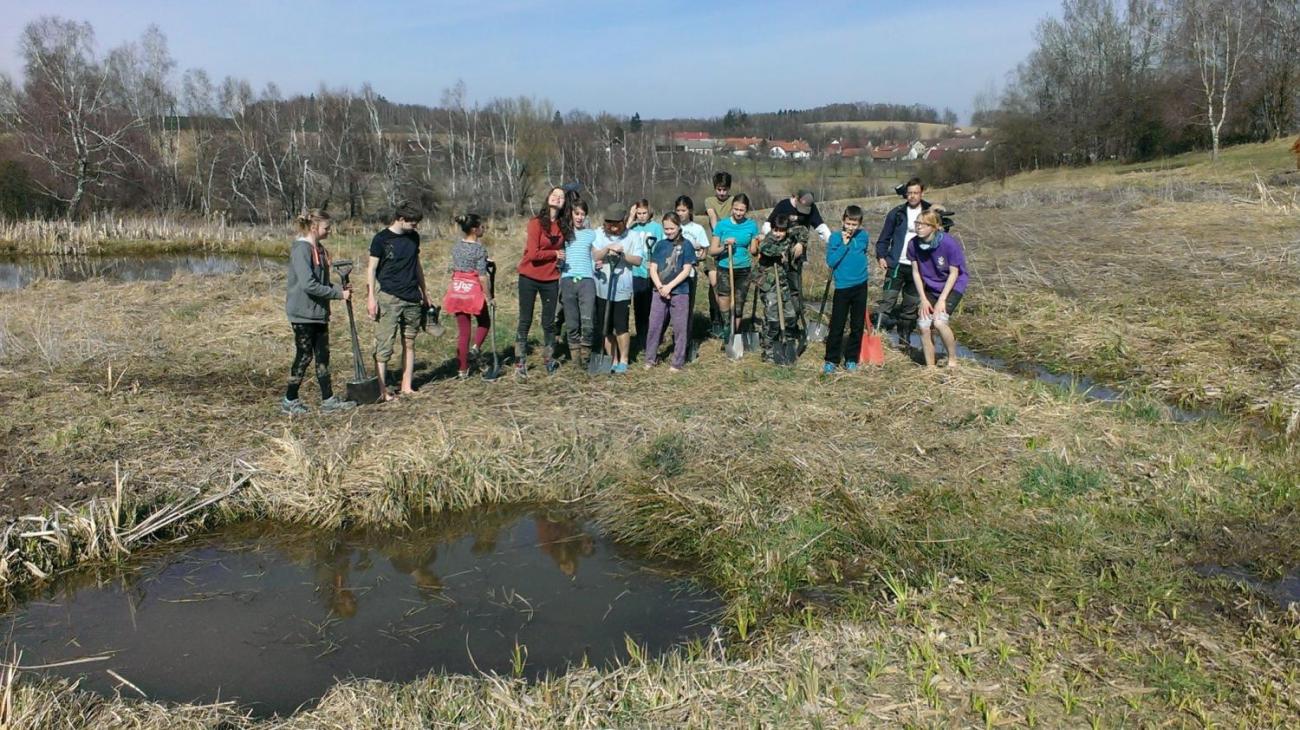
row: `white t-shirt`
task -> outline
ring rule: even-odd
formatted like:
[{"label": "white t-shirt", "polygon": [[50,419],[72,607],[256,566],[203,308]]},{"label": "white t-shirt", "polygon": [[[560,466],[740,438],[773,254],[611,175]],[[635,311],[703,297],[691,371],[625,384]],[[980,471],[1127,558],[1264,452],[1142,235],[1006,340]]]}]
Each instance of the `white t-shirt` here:
[{"label": "white t-shirt", "polygon": [[907,233],[902,252],[899,259],[899,263],[908,265],[912,264],[907,255],[908,247],[912,239],[916,236],[916,222],[923,211],[921,205],[914,208],[909,206],[906,208],[907,220]]},{"label": "white t-shirt", "polygon": [[[682,225],[682,237],[691,242],[699,261],[703,261],[706,251],[710,244],[708,235],[703,226],[692,221]],[[692,267],[690,277],[695,277],[698,266]]]},{"label": "white t-shirt", "polygon": [[[621,260],[618,266],[614,267],[612,272],[609,264],[602,262],[593,262],[595,266],[596,292],[599,299],[606,299],[611,273],[615,278],[615,291],[614,302],[631,300],[633,288],[632,267],[627,265],[625,260]],[[606,248],[613,243],[621,244],[626,255],[646,257],[646,234],[639,230],[628,230],[620,237],[615,238],[608,236],[603,229],[598,230],[592,246],[593,250]]]}]

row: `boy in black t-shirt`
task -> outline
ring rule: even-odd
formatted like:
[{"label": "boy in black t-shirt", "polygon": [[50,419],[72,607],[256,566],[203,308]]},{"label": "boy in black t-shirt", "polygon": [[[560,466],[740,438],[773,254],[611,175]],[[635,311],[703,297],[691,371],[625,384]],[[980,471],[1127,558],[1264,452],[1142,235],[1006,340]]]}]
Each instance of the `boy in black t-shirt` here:
[{"label": "boy in black t-shirt", "polygon": [[396,207],[393,224],[375,234],[371,244],[369,254],[367,310],[371,318],[377,320],[375,335],[375,358],[384,401],[393,398],[386,385],[387,364],[393,353],[396,339],[400,332],[403,349],[403,369],[399,391],[404,394],[413,393],[414,342],[424,311],[430,305],[424,275],[419,261],[420,239],[416,229],[423,216],[419,209],[408,203],[401,203]]}]

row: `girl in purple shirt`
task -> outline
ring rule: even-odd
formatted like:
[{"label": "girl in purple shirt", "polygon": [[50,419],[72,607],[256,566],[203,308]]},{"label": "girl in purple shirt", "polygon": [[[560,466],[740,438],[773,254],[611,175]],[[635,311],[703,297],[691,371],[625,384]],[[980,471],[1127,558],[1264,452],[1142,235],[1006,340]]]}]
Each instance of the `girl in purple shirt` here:
[{"label": "girl in purple shirt", "polygon": [[918,324],[920,328],[922,347],[927,367],[936,368],[936,362],[932,328],[938,329],[947,353],[949,369],[957,367],[955,336],[949,324],[950,316],[958,307],[968,280],[964,253],[959,241],[942,230],[940,214],[932,209],[921,214],[916,223],[917,234],[908,245],[908,257],[913,262],[912,275],[921,299]]}]

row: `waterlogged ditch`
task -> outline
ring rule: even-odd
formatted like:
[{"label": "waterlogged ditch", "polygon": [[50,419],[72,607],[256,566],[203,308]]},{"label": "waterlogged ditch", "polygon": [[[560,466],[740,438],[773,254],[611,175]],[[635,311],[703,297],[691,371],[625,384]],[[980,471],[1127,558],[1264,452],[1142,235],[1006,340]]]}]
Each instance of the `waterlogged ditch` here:
[{"label": "waterlogged ditch", "polygon": [[[1088,377],[1055,372],[1040,364],[1021,362],[1012,362],[974,350],[957,342],[957,359],[971,361],[988,368],[1036,380],[1089,399],[1109,403],[1121,403],[1130,396],[1120,389],[1102,384]],[[1176,422],[1185,423],[1214,419],[1220,416],[1213,410],[1187,409],[1167,404],[1159,404],[1158,408],[1164,417]],[[910,338],[908,355],[916,363],[924,365],[921,339],[919,333],[913,332]],[[936,361],[942,365],[947,355],[941,339],[935,334]],[[901,341],[897,333],[891,331],[884,335],[889,345],[898,349]],[[810,314],[817,314],[816,301],[805,304],[806,311]]]},{"label": "waterlogged ditch", "polygon": [[259,715],[286,714],[322,695],[337,680],[353,676],[406,682],[432,671],[458,673],[492,672],[535,677],[585,662],[595,665],[628,658],[628,640],[652,654],[707,635],[722,606],[718,598],[686,579],[681,571],[651,564],[616,545],[570,511],[535,509],[487,509],[441,517],[402,532],[312,532],[275,524],[244,525],[203,536],[117,571],[72,573],[6,614],[6,636],[21,652],[21,665],[81,681],[84,688],[179,702],[235,700]]},{"label": "waterlogged ditch", "polygon": [[1194,566],[1195,572],[1202,577],[1211,578],[1220,578],[1243,586],[1255,593],[1266,598],[1284,610],[1288,610],[1293,606],[1300,607],[1300,569],[1274,579],[1264,578],[1240,566],[1225,566],[1207,563]]},{"label": "waterlogged ditch", "polygon": [[186,273],[204,276],[235,274],[264,267],[283,267],[283,261],[253,256],[225,255],[198,255],[171,254],[152,256],[29,257],[0,258],[0,291],[23,289],[38,279],[53,279],[75,281],[98,279],[123,282],[138,281],[166,281],[178,274]]}]

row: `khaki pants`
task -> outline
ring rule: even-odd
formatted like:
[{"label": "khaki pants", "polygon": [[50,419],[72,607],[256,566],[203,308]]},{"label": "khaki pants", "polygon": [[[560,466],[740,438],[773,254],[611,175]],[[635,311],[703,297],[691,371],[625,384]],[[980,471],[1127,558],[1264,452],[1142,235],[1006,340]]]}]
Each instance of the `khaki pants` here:
[{"label": "khaki pants", "polygon": [[382,291],[378,292],[379,317],[375,331],[375,355],[378,362],[382,365],[387,363],[393,354],[397,337],[400,333],[404,339],[413,340],[420,328],[423,315],[423,307],[421,303],[407,301]]}]

